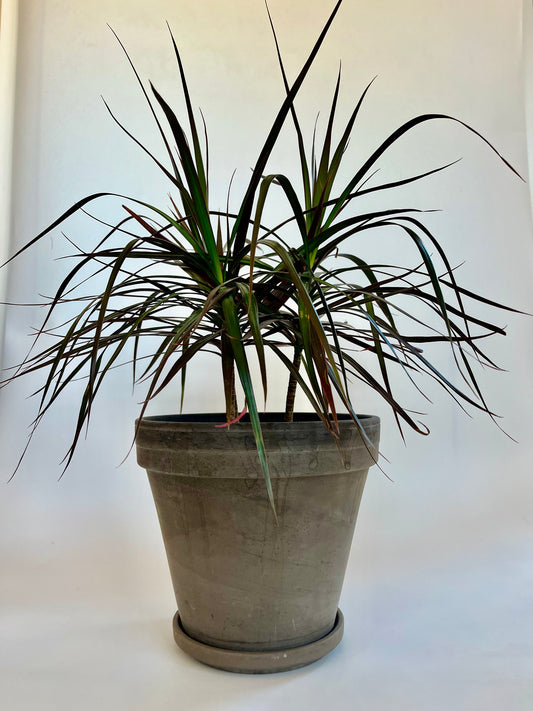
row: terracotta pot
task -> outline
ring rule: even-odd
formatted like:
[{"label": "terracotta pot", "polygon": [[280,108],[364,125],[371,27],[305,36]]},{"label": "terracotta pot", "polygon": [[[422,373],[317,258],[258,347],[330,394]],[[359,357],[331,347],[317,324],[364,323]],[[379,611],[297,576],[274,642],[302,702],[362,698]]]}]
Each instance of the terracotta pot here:
[{"label": "terracotta pot", "polygon": [[342,636],[342,617],[338,604],[366,474],[378,456],[379,418],[361,415],[361,423],[368,439],[363,439],[349,418],[340,421],[341,434],[338,443],[313,414],[299,414],[293,423],[283,423],[279,415],[264,416],[262,424],[278,518],[277,524],[268,500],[250,423],[242,422],[222,430],[214,427],[224,416],[206,415],[143,418],[137,436],[137,462],[147,470],[159,518],[179,611],[174,618],[174,634],[179,647],[206,664],[233,671],[264,673],[295,668],[313,662],[335,648]]}]

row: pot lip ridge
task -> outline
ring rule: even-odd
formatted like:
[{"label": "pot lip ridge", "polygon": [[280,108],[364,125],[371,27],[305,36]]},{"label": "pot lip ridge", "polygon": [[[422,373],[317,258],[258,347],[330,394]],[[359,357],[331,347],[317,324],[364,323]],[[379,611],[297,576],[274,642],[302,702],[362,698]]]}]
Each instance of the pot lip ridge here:
[{"label": "pot lip ridge", "polygon": [[[226,415],[208,413],[192,415],[150,416],[137,421],[135,437],[138,463],[149,472],[223,478],[260,478],[264,476],[257,453],[257,447],[251,424],[239,422],[227,427],[216,428],[217,423],[224,425]],[[314,476],[367,469],[376,462],[379,454],[380,421],[377,416],[361,415],[359,431],[348,414],[340,419],[339,436],[335,437],[313,413],[299,413],[294,423],[282,421],[282,413],[267,418],[261,425],[271,478],[287,478],[289,470],[292,476]]]}]

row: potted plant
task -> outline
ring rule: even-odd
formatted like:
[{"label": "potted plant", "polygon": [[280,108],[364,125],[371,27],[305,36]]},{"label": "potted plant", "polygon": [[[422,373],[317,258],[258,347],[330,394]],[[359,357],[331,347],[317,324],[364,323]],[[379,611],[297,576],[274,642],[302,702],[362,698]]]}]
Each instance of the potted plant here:
[{"label": "potted plant", "polygon": [[[337,78],[323,142],[308,155],[294,101],[343,0],[338,1],[295,82],[288,82],[273,29],[286,96],[267,136],[237,210],[216,211],[210,207],[206,136],[204,144],[192,106],[180,55],[172,37],[187,112],[188,136],[176,114],[153,86],[147,88],[131,64],[168,153],[164,160],[152,154],[109,110],[112,117],[165,174],[171,187],[170,207],[160,208],[143,200],[117,195],[121,214],[90,250],[76,246],[75,263],[56,290],[31,352],[4,384],[36,371],[46,371],[34,429],[70,384],[84,376],[86,381],[65,466],[69,464],[104,379],[125,357],[132,364],[133,382],[144,382],[146,391],[135,431],[139,464],[147,469],[162,528],[179,610],[174,619],[174,634],[180,647],[205,663],[234,671],[265,672],[285,670],[313,662],[334,648],[342,636],[342,616],[337,606],[367,469],[378,460],[379,418],[356,413],[350,398],[349,381],[354,378],[368,385],[392,408],[396,421],[426,435],[427,430],[395,397],[390,370],[400,369],[418,389],[417,376],[423,373],[437,381],[453,398],[493,416],[477,382],[472,360],[494,366],[480,346],[480,338],[505,332],[472,312],[466,304],[512,310],[459,286],[447,255],[417,208],[360,209],[361,198],[421,180],[452,164],[381,184],[373,179],[377,161],[397,140],[423,122],[455,120],[481,140],[515,173],[511,165],[474,129],[449,115],[425,114],[408,121],[386,138],[339,188],[339,170],[368,86],[353,110],[337,143],[332,139],[340,82]],[[187,368],[203,350],[219,354],[226,407],[225,414],[145,417],[147,405],[165,388],[185,388]],[[417,264],[406,266],[365,260],[357,253],[356,238],[382,230],[393,230],[418,252]],[[285,413],[263,413],[249,363],[251,351],[257,361],[262,395],[267,401],[268,357],[281,361],[288,381]],[[266,166],[286,121],[293,123],[302,188]],[[460,386],[443,374],[422,350],[426,343],[441,343],[453,352]],[[81,199],[19,251],[26,250],[87,205],[111,194],[102,192]],[[274,190],[283,197],[289,211],[274,224],[265,224],[264,213]],[[52,318],[65,304],[76,305],[76,314],[58,328],[51,327]],[[306,395],[311,412],[293,413],[296,388]],[[94,296],[87,284],[106,274],[105,288]],[[374,355],[374,370],[358,354]]]}]

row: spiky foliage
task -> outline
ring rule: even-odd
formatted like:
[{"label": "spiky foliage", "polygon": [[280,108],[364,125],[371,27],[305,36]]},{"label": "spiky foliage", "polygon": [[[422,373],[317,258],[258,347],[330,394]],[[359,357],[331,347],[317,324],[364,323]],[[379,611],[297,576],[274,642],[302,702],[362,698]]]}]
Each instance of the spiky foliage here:
[{"label": "spiky foliage", "polygon": [[[107,193],[93,194],[76,203],[22,249],[21,253],[93,201],[113,196],[125,210],[91,252],[77,248],[75,266],[68,272],[51,300],[36,342],[45,334],[55,336],[52,345],[34,349],[5,383],[41,369],[47,371],[34,428],[72,381],[86,377],[72,444],[65,459],[68,466],[104,379],[132,344],[133,380],[148,383],[141,417],[148,403],[168,386],[184,388],[187,366],[201,350],[220,354],[228,423],[238,419],[235,372],[241,383],[272,505],[273,500],[255,390],[246,352],[252,348],[258,360],[265,401],[267,393],[266,350],[272,351],[287,369],[289,380],[286,419],[291,420],[295,388],[300,387],[318,416],[335,437],[339,403],[352,415],[355,428],[360,426],[349,393],[349,378],[358,378],[377,391],[392,408],[399,425],[402,421],[421,433],[426,431],[394,397],[389,370],[399,366],[415,384],[415,375],[422,372],[437,380],[452,396],[492,415],[477,384],[470,357],[494,367],[478,346],[480,337],[504,331],[466,312],[465,301],[506,308],[458,286],[446,254],[415,208],[384,209],[372,212],[358,211],[358,198],[420,180],[448,166],[383,184],[368,186],[376,162],[399,138],[423,122],[454,118],[437,114],[418,116],[391,133],[339,190],[335,182],[366,91],[355,107],[337,144],[333,145],[333,127],[340,83],[338,78],[321,150],[308,155],[293,102],[340,6],[338,1],[295,82],[288,82],[274,33],[286,96],[266,138],[237,211],[222,213],[210,209],[207,162],[207,132],[203,148],[177,46],[172,37],[187,113],[188,135],[172,108],[151,84],[148,88],[131,65],[158,128],[167,154],[167,164],[149,152],[108,110],[115,121],[156,163],[171,183],[171,208],[162,209],[139,199]],[[395,229],[419,251],[420,264],[414,268],[365,262],[354,250],[354,237],[382,229]],[[301,192],[281,173],[265,173],[268,161],[289,113],[294,124],[303,188]],[[452,348],[464,387],[451,383],[424,355],[420,344],[442,341]],[[283,191],[291,216],[271,229],[263,225],[263,211],[272,190]],[[78,305],[77,314],[58,330],[49,327],[53,315],[65,302]],[[372,375],[357,352],[373,352],[379,371]],[[91,277],[107,278],[102,292],[90,295]],[[280,234],[286,225],[292,226],[297,242],[290,247]],[[434,319],[425,323],[420,315],[422,303]],[[417,324],[417,336],[404,331],[409,322]],[[462,123],[495,151],[475,130]],[[471,326],[482,328],[473,336]]]}]

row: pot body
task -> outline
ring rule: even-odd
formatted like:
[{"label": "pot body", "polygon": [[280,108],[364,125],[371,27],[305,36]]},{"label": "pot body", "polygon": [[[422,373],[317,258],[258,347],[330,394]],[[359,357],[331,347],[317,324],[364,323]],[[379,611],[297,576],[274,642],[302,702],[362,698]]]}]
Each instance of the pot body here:
[{"label": "pot body", "polygon": [[216,415],[143,418],[137,433],[137,456],[139,464],[147,470],[159,518],[183,630],[190,638],[211,646],[239,652],[289,649],[309,644],[327,635],[333,628],[354,529],[367,472],[378,456],[379,418],[361,415],[360,421],[366,435],[363,439],[350,419],[340,421],[340,437],[337,441],[313,415],[296,415],[294,423],[283,423],[271,415],[262,425],[277,513],[277,522],[270,505],[250,423],[240,423],[221,429],[215,428]]}]

